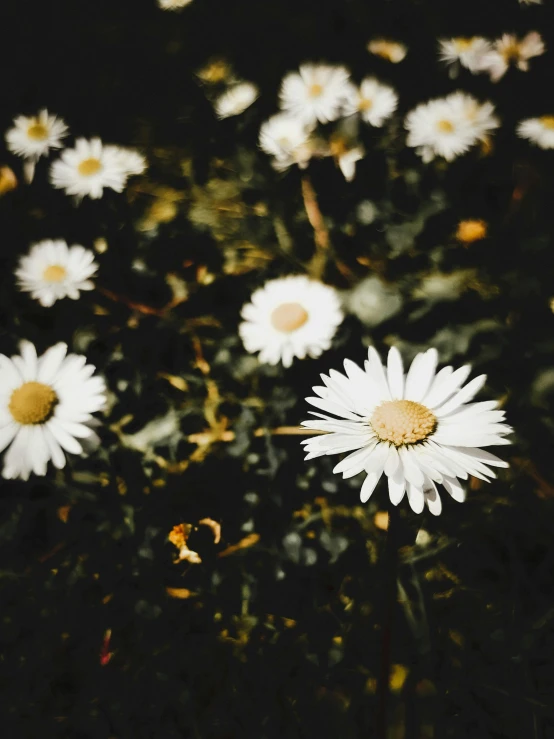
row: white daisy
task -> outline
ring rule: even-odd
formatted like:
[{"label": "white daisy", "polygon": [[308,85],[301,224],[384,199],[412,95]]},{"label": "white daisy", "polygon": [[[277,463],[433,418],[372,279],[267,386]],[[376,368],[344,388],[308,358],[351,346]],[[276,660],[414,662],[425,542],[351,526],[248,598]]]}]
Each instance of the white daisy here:
[{"label": "white daisy", "polygon": [[259,145],[262,150],[274,157],[273,166],[280,171],[294,164],[298,164],[302,169],[306,167],[312,154],[310,143],[311,128],[302,121],[285,113],[281,113],[273,116],[263,123],[260,129],[259,140]]},{"label": "white daisy", "polygon": [[406,46],[402,43],[381,38],[377,38],[368,42],[367,48],[369,52],[382,58],[392,63],[400,63],[405,57],[408,50]]},{"label": "white daisy", "polygon": [[436,373],[438,352],[434,349],[417,355],[405,376],[400,354],[396,348],[390,349],[386,370],[375,349],[370,347],[364,370],[348,359],[344,362],[346,376],[331,369],[329,376],[321,375],[325,386],[312,388],[318,396],[305,399],[324,413],[312,413],[317,419],[303,422],[302,426],[330,433],[304,440],[306,459],[345,452],[350,452],[332,471],[348,478],[365,471],[366,475],[360,494],[362,503],[369,499],[383,473],[387,476],[390,499],[397,506],[406,492],[411,509],[420,513],[426,503],[433,515],[439,515],[442,507],[436,484],[441,484],[456,501],[463,501],[466,493],[458,478],[465,480],[471,475],[483,480],[496,476],[489,466],[508,467],[507,463],[478,447],[483,446],[509,444],[505,437],[512,429],[504,423],[504,412],[496,409],[496,401],[469,403],[485,383],[486,375],[481,375],[462,387],[472,370],[468,365],[460,368],[445,367]]},{"label": "white daisy", "polygon": [[78,455],[84,450],[78,440],[96,436],[89,425],[94,420],[91,414],[101,410],[105,404],[105,383],[101,377],[93,376],[95,366],[87,365],[85,356],[70,354],[66,356],[67,344],[57,343],[38,358],[34,344],[23,340],[20,345],[21,356],[8,357],[0,353],[0,452],[9,447],[4,456],[3,477],[7,479],[20,478],[27,480],[31,472],[45,476],[48,461],[52,460],[55,467],[61,470],[66,462],[64,451]]},{"label": "white daisy", "polygon": [[348,85],[348,95],[343,108],[343,113],[348,116],[359,112],[361,119],[375,127],[381,127],[397,108],[398,102],[398,97],[394,89],[381,83],[373,77],[368,77],[362,81],[359,88],[353,85]]},{"label": "white daisy", "polygon": [[242,82],[231,87],[225,92],[217,98],[214,104],[216,115],[220,118],[224,118],[241,114],[245,110],[257,99],[259,92],[257,86],[249,82]]},{"label": "white daisy", "polygon": [[7,131],[5,137],[8,149],[25,160],[24,168],[25,178],[28,183],[32,182],[36,163],[40,157],[48,154],[51,149],[57,149],[62,147],[61,141],[67,134],[68,128],[64,121],[54,115],[49,115],[47,110],[43,109],[35,116],[31,117],[19,116],[14,119],[14,127]]},{"label": "white daisy", "polygon": [[98,266],[94,261],[94,253],[79,245],[69,247],[64,240],[44,240],[32,246],[29,254],[21,258],[15,274],[19,281],[20,288],[25,292],[30,292],[32,297],[40,302],[45,308],[51,306],[55,301],[65,297],[78,300],[80,290],[93,290],[94,284],[88,279],[96,273]]},{"label": "white daisy", "polygon": [[349,71],[342,66],[302,64],[297,72],[287,74],[281,83],[280,96],[281,108],[293,116],[300,119],[308,124],[314,124],[318,121],[324,123],[335,120],[340,116],[343,104],[348,94]]},{"label": "white daisy", "polygon": [[114,160],[118,162],[121,169],[124,173],[126,177],[142,174],[148,167],[145,157],[136,150],[128,148],[111,145],[104,145],[104,151],[109,153],[109,157],[113,156]]},{"label": "white daisy", "polygon": [[239,327],[239,333],[247,351],[251,353],[260,352],[258,360],[273,365],[281,362],[286,367],[290,367],[294,357],[302,359],[308,356],[315,358],[330,347],[332,338],[343,319],[338,293],[333,288],[301,275],[276,279],[268,282],[252,294],[251,301],[242,308],[241,315],[244,320]]},{"label": "white daisy", "polygon": [[527,119],[523,120],[518,124],[517,131],[518,136],[529,140],[543,149],[554,149],[554,115],[545,115],[538,118]]},{"label": "white daisy", "polygon": [[490,133],[500,126],[499,119],[494,116],[494,106],[491,102],[480,103],[470,95],[460,91],[448,95],[446,99],[456,113],[469,124],[472,133],[476,140],[485,141]]},{"label": "white daisy", "polygon": [[494,47],[489,53],[484,55],[479,69],[488,73],[493,82],[497,82],[506,72],[511,64],[515,65],[520,71],[529,71],[529,59],[544,54],[546,49],[543,39],[538,32],[529,32],[521,41],[515,35],[505,34],[498,40],[494,42]]},{"label": "white daisy", "polygon": [[468,69],[474,73],[481,70],[484,56],[491,51],[491,43],[483,37],[455,37],[455,38],[439,40],[439,59],[451,68],[451,76],[456,76],[460,65]]},{"label": "white daisy", "polygon": [[158,0],[158,6],[165,10],[177,10],[187,6],[193,1],[191,0]]},{"label": "white daisy", "polygon": [[61,158],[52,164],[50,174],[51,182],[55,187],[65,189],[67,194],[76,196],[80,199],[87,195],[94,199],[102,198],[104,187],[109,187],[117,192],[121,192],[125,185],[128,173],[123,164],[118,148],[114,146],[104,146],[99,138],[94,138],[89,141],[83,138],[76,140],[75,149],[66,149],[62,151]]}]

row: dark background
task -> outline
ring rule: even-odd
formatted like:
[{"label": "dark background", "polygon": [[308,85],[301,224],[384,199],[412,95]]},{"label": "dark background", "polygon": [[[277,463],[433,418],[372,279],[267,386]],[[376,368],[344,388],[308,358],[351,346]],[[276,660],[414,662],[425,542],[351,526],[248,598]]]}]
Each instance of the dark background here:
[{"label": "dark background", "polygon": [[[554,573],[553,540],[554,346],[553,155],[515,137],[517,120],[554,111],[552,53],[531,60],[528,74],[511,69],[498,84],[464,71],[454,82],[436,59],[437,37],[538,30],[554,49],[553,6],[521,6],[514,0],[484,2],[268,2],[197,0],[179,13],[163,12],[153,0],[5,1],[0,12],[3,57],[1,128],[7,131],[14,116],[46,108],[64,117],[73,134],[139,148],[149,158],[149,172],[126,191],[79,205],[47,183],[47,163],[40,161],[33,186],[22,185],[0,198],[0,350],[14,354],[20,337],[34,341],[39,351],[62,339],[104,373],[112,393],[97,452],[41,479],[2,483],[0,498],[0,688],[4,707],[3,734],[11,739],[46,737],[69,739],[306,739],[322,735],[352,739],[375,736],[378,678],[385,603],[384,534],[374,515],[386,509],[386,489],[380,486],[367,506],[359,506],[360,478],[344,481],[330,473],[337,459],[304,462],[298,436],[254,436],[254,430],[298,424],[308,416],[304,399],[330,366],[339,369],[344,356],[362,364],[366,345],[400,344],[407,359],[428,345],[438,345],[442,363],[470,363],[490,376],[484,397],[501,398],[515,431],[514,446],[500,450],[512,463],[489,487],[474,481],[462,506],[444,497],[442,517],[416,516],[402,503],[399,579],[406,594],[393,615],[392,661],[395,667],[389,716],[391,738],[551,739],[554,735]],[[305,60],[345,63],[357,79],[373,73],[399,90],[399,110],[388,130],[363,129],[367,156],[348,185],[331,160],[314,161],[309,172],[335,248],[323,277],[348,295],[371,274],[401,295],[402,309],[385,321],[348,315],[330,350],[319,359],[296,362],[290,370],[262,367],[246,355],[236,335],[240,308],[266,279],[303,269],[313,252],[313,235],[304,213],[298,171],[277,175],[257,147],[258,126],[276,110],[278,85],[284,74]],[[415,104],[459,88],[494,102],[502,122],[489,155],[472,152],[449,166],[424,166],[404,144],[402,118]],[[57,237],[92,248],[105,238],[95,292],[45,310],[16,288],[12,270],[31,242]],[[259,100],[241,116],[219,122],[196,71],[212,56],[225,56],[238,75],[260,85]],[[166,539],[173,525],[208,517],[222,523],[222,541],[218,545],[205,525],[192,532],[189,545],[202,556],[202,564],[172,563],[176,551]],[[214,407],[217,420],[236,431],[235,441],[212,444],[200,460],[189,437],[208,428]],[[366,53],[368,39],[384,34],[410,47],[405,61],[395,66]],[[127,437],[168,414],[177,419],[174,430],[136,451]],[[464,248],[452,236],[462,218],[485,218],[489,238]],[[144,228],[145,212],[177,194],[177,214],[168,222]],[[446,299],[432,300],[425,279],[436,274],[461,277]],[[165,311],[172,297],[168,274],[185,284],[189,298]],[[367,225],[357,217],[359,203],[374,202],[379,215]],[[0,158],[21,180],[21,162],[2,148]],[[285,226],[294,246],[288,252],[277,237],[276,219]],[[219,556],[255,532],[259,541]],[[420,527],[429,534],[427,546],[413,545]]]}]

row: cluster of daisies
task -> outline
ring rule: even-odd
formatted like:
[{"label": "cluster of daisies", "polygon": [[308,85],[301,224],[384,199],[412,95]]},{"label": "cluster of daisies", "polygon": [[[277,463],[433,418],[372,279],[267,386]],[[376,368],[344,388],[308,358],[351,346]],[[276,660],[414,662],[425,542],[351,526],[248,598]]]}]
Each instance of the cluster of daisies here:
[{"label": "cluster of daisies", "polygon": [[63,148],[63,140],[68,136],[69,128],[63,120],[44,109],[34,116],[19,116],[15,118],[12,128],[8,130],[5,136],[7,147],[13,153],[23,158],[25,179],[30,183],[33,179],[37,162],[43,157],[47,157],[52,150],[62,150],[59,158],[50,164],[50,182],[54,187],[62,189],[79,200],[86,196],[95,199],[102,198],[104,188],[110,188],[118,192],[122,192],[130,176],[141,174],[146,168],[146,160],[137,150],[111,145],[106,145],[98,138],[87,139],[78,137],[73,148]]}]

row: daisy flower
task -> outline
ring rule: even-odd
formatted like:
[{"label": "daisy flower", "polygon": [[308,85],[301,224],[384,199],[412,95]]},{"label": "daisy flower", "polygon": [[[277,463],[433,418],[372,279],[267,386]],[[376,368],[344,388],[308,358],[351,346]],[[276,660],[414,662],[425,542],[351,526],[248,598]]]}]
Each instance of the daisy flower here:
[{"label": "daisy flower", "polygon": [[331,369],[329,377],[322,375],[324,386],[312,388],[318,396],[305,399],[324,414],[311,412],[317,419],[303,422],[303,426],[329,433],[304,440],[306,459],[346,452],[350,453],[332,470],[346,478],[365,472],[366,476],[361,488],[360,499],[366,503],[383,474],[387,476],[390,501],[397,506],[406,494],[411,508],[419,514],[426,504],[433,515],[438,515],[443,509],[436,484],[442,485],[453,498],[461,503],[465,498],[465,491],[458,478],[465,481],[470,475],[486,481],[496,474],[488,467],[508,467],[507,463],[478,447],[511,443],[504,438],[512,429],[504,423],[504,412],[496,409],[496,401],[469,403],[484,385],[486,376],[482,375],[463,386],[471,371],[469,366],[458,368],[446,367],[436,372],[438,354],[434,348],[417,355],[405,375],[400,354],[396,348],[390,349],[386,369],[375,349],[370,347],[364,370],[350,360],[344,360],[345,375]]},{"label": "daisy flower", "polygon": [[495,41],[493,49],[482,58],[480,70],[488,73],[493,82],[497,82],[506,72],[511,64],[515,65],[520,71],[528,71],[529,67],[528,59],[545,54],[546,48],[542,38],[538,32],[529,32],[521,41],[513,34],[504,34],[499,40]]},{"label": "daisy flower", "polygon": [[362,81],[359,88],[353,85],[348,86],[348,95],[343,108],[343,113],[348,116],[359,112],[361,119],[375,127],[381,127],[397,108],[398,100],[397,94],[390,86],[382,84],[376,79],[370,76]]},{"label": "daisy flower", "polygon": [[517,129],[517,133],[519,137],[527,139],[538,146],[543,149],[554,149],[554,115],[545,115],[538,118],[534,118],[522,120],[518,125]]},{"label": "daisy flower", "polygon": [[31,472],[45,476],[48,461],[52,460],[55,468],[62,469],[66,462],[64,451],[79,455],[83,449],[78,439],[96,436],[90,426],[94,419],[91,414],[104,408],[106,387],[103,378],[93,375],[95,367],[87,364],[84,356],[72,354],[67,355],[67,344],[57,343],[38,358],[34,344],[23,340],[20,345],[21,355],[10,358],[0,353],[0,452],[8,447],[4,458],[3,477],[7,479],[20,478],[27,480]]},{"label": "daisy flower", "polygon": [[480,103],[474,98],[466,93],[460,91],[447,95],[447,100],[453,111],[469,124],[471,131],[475,138],[481,141],[485,141],[490,133],[500,126],[500,121],[493,115],[494,111],[494,106],[491,102]]},{"label": "daisy flower", "polygon": [[302,121],[285,113],[281,113],[273,116],[261,125],[259,136],[259,145],[262,150],[274,157],[273,166],[280,171],[296,163],[301,168],[306,168],[312,153],[310,142],[311,128]]},{"label": "daisy flower", "polygon": [[94,261],[94,253],[79,245],[69,247],[64,240],[44,240],[32,246],[29,254],[21,258],[15,273],[22,291],[31,293],[32,297],[40,302],[42,306],[49,307],[57,300],[67,297],[78,300],[80,290],[93,290],[94,284],[88,279],[96,273],[98,266]]},{"label": "daisy flower", "polygon": [[39,158],[48,154],[51,149],[58,149],[62,147],[61,141],[67,134],[68,128],[64,121],[54,115],[49,115],[47,110],[43,109],[35,116],[31,117],[19,116],[14,119],[14,127],[7,131],[5,137],[8,149],[12,152],[26,160],[25,175],[27,182],[31,182],[34,174],[34,167]]},{"label": "daisy flower", "polygon": [[216,99],[214,104],[216,115],[221,118],[238,115],[245,111],[257,98],[259,93],[257,86],[249,82],[242,82],[230,88]]},{"label": "daisy flower", "polygon": [[330,348],[332,339],[343,318],[338,295],[333,288],[301,275],[281,278],[270,281],[253,293],[250,302],[243,307],[241,315],[244,320],[239,327],[239,334],[247,351],[251,353],[260,352],[259,361],[273,365],[281,362],[286,367],[290,367],[294,357],[302,359],[308,355],[313,358],[319,357],[323,351]]},{"label": "daisy flower", "polygon": [[187,6],[193,1],[191,0],[158,0],[158,5],[161,9],[168,10],[177,10]]},{"label": "daisy flower", "polygon": [[344,67],[340,66],[305,64],[300,66],[299,71],[286,75],[281,84],[280,97],[281,108],[293,116],[313,125],[318,121],[324,123],[335,120],[340,116],[342,107],[348,92],[349,71]]},{"label": "daisy flower", "polygon": [[491,43],[482,37],[455,37],[455,38],[439,40],[439,59],[451,68],[451,76],[453,77],[457,75],[460,65],[468,69],[473,73],[480,71],[484,56],[491,51]]},{"label": "daisy flower", "polygon": [[76,140],[75,149],[65,149],[61,154],[61,158],[52,164],[50,175],[51,181],[54,187],[64,189],[68,195],[75,195],[79,200],[87,195],[94,199],[102,198],[104,188],[109,187],[117,192],[121,192],[125,185],[128,173],[122,164],[122,160],[117,146],[104,146],[99,138],[94,138],[89,141],[83,138]]},{"label": "daisy flower", "polygon": [[408,50],[406,46],[402,43],[381,38],[377,38],[368,42],[367,48],[369,52],[382,58],[392,63],[400,63],[405,57]]}]

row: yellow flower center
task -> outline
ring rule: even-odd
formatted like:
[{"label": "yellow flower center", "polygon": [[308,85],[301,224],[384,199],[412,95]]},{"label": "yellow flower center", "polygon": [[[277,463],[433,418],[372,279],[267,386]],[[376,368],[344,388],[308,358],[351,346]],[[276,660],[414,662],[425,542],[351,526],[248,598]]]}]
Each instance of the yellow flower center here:
[{"label": "yellow flower center", "polygon": [[384,442],[389,442],[397,447],[422,441],[434,432],[438,423],[435,416],[425,405],[409,400],[396,400],[392,401],[386,401],[376,408],[370,420],[370,424],[379,439]]},{"label": "yellow flower center", "polygon": [[319,84],[315,83],[309,87],[308,93],[311,98],[319,97],[322,94],[323,90],[323,86]]},{"label": "yellow flower center", "polygon": [[455,238],[464,243],[470,243],[485,238],[487,234],[487,225],[485,221],[481,220],[464,220],[459,223]]},{"label": "yellow flower center", "polygon": [[472,47],[473,42],[473,38],[465,38],[461,37],[454,40],[455,46],[458,52],[462,52],[467,50]]},{"label": "yellow flower center", "polygon": [[271,315],[271,324],[277,330],[286,333],[290,333],[295,331],[305,324],[309,317],[307,312],[300,303],[284,303],[274,309]]},{"label": "yellow flower center", "polygon": [[36,122],[31,124],[27,130],[27,134],[29,138],[38,141],[42,141],[48,137],[48,129],[42,123]]},{"label": "yellow flower center", "polygon": [[47,266],[43,273],[43,279],[49,282],[53,282],[57,283],[62,281],[66,277],[67,273],[66,269],[62,266],[56,264]]},{"label": "yellow flower center", "polygon": [[42,383],[32,381],[25,383],[14,391],[11,396],[9,403],[9,410],[14,420],[21,425],[33,425],[45,423],[51,416],[58,401],[58,398],[54,390],[49,386]]},{"label": "yellow flower center", "polygon": [[540,118],[540,120],[543,126],[549,129],[553,129],[554,131],[554,116],[552,115],[545,115]]},{"label": "yellow flower center", "polygon": [[365,112],[371,109],[373,105],[373,101],[371,99],[365,98],[361,98],[359,102],[359,106],[358,106],[360,111]]},{"label": "yellow flower center", "polygon": [[511,61],[515,62],[519,61],[521,54],[518,42],[516,41],[511,41],[503,48],[501,52],[505,60],[508,64]]},{"label": "yellow flower center", "polygon": [[454,130],[454,125],[448,120],[444,119],[437,122],[437,129],[442,133],[452,133]]},{"label": "yellow flower center", "polygon": [[80,162],[77,169],[80,175],[85,176],[90,176],[98,172],[101,168],[101,163],[99,159],[92,157]]}]

